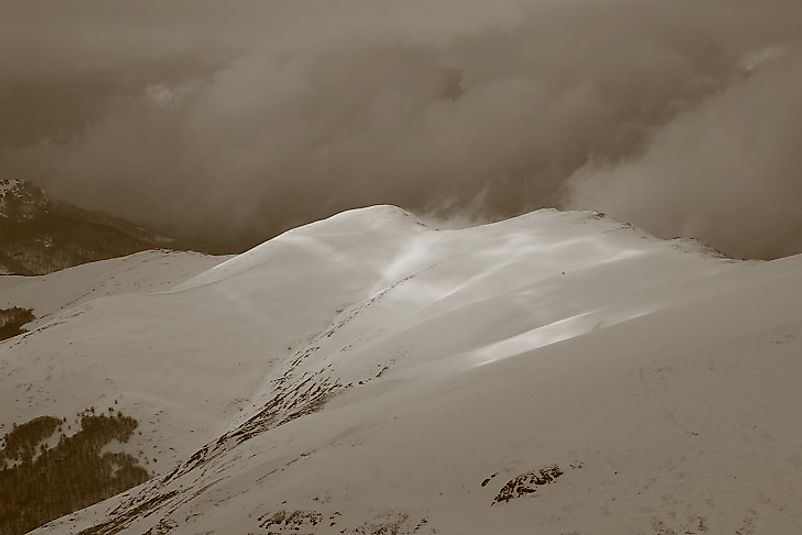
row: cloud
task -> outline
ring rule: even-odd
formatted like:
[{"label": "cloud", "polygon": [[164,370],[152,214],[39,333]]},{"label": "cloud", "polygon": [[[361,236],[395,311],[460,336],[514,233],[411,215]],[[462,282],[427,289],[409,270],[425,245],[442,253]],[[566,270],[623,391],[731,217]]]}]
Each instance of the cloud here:
[{"label": "cloud", "polygon": [[799,206],[802,201],[802,159],[799,152],[802,126],[798,119],[802,106],[802,56],[797,51],[786,54],[759,54],[760,66],[750,60],[746,78],[733,80],[725,89],[710,96],[691,109],[679,114],[655,133],[647,148],[641,153],[624,161],[593,161],[584,166],[567,183],[568,205],[572,207],[600,207],[626,220],[641,222],[660,236],[697,236],[737,256],[772,258],[802,251],[802,219]]},{"label": "cloud", "polygon": [[660,2],[656,0],[559,0],[482,2],[475,0],[296,2],[167,2],[115,3],[79,0],[76,9],[49,18],[47,41],[19,29],[39,28],[40,14],[26,2],[14,3],[16,16],[0,34],[17,45],[31,43],[25,61],[4,58],[4,87],[37,87],[42,96],[28,100],[29,91],[0,92],[0,109],[15,110],[19,131],[0,138],[0,174],[36,177],[50,190],[73,201],[138,220],[209,238],[232,249],[253,244],[292,226],[354,206],[388,202],[455,220],[496,219],[547,205],[601,209],[663,235],[691,234],[738,255],[773,256],[801,250],[797,229],[802,219],[791,208],[801,165],[791,146],[798,137],[793,110],[799,110],[798,2],[726,0]]}]

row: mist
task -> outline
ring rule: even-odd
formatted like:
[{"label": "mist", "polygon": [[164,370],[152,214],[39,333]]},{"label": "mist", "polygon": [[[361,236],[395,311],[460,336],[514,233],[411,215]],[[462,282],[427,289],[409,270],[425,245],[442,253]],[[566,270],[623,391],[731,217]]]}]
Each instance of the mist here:
[{"label": "mist", "polygon": [[291,227],[352,207],[391,202],[431,218],[490,221],[546,206],[599,210],[664,237],[696,237],[736,257],[772,258],[802,251],[802,157],[800,153],[802,99],[801,4],[797,1],[695,0],[557,0],[303,1],[299,2],[209,1],[120,2],[93,0],[27,2],[10,0],[0,10],[0,118],[0,176],[33,179],[58,198],[239,251]]}]

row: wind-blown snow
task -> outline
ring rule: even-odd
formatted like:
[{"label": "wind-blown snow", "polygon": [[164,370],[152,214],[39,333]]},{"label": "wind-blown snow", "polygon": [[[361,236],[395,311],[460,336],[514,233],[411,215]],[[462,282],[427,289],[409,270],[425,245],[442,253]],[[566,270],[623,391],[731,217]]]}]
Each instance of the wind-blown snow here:
[{"label": "wind-blown snow", "polygon": [[797,480],[802,473],[802,397],[796,384],[800,371],[802,257],[766,262],[732,262],[685,240],[662,241],[597,214],[543,210],[492,225],[456,230],[432,229],[399,208],[380,206],[347,212],[289,232],[191,278],[169,291],[108,297],[83,303],[29,334],[0,344],[0,422],[118,401],[122,411],[138,418],[162,475],[139,488],[45,527],[39,533],[72,533],[106,522],[97,533],[321,533],[734,533],[796,533],[802,526]]}]

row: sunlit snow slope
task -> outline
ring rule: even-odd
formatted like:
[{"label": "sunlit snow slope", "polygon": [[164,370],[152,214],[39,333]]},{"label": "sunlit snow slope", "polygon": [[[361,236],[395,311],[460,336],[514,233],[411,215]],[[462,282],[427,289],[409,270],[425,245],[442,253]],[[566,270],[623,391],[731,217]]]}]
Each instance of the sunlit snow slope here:
[{"label": "sunlit snow slope", "polygon": [[149,293],[169,289],[179,283],[228,259],[228,257],[210,256],[198,253],[161,250],[150,250],[115,259],[93,262],[41,276],[20,276],[12,275],[0,276],[0,309],[14,306],[31,309],[38,319],[28,325],[29,329],[48,321],[59,312],[79,304],[107,296],[131,293]]},{"label": "sunlit snow slope", "polygon": [[139,420],[158,460],[159,476],[136,489],[44,527],[41,533],[129,534],[368,533],[593,533],[792,533],[801,532],[802,406],[800,343],[802,332],[802,257],[760,264],[722,259],[689,241],[661,241],[595,214],[540,211],[500,223],[461,230],[435,230],[395,207],[382,206],[352,211],[289,232],[186,281],[170,291],[112,297],[86,302],[33,332],[0,345],[2,372],[0,422],[114,402]]}]

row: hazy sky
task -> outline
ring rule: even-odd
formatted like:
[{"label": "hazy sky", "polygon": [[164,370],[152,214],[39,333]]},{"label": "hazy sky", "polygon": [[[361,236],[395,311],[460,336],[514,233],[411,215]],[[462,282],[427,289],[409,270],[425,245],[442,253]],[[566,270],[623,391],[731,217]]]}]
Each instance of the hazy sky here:
[{"label": "hazy sky", "polygon": [[56,197],[142,222],[212,239],[233,249],[259,242],[285,229],[351,207],[380,203],[397,204],[421,213],[479,222],[546,206],[600,210],[663,236],[694,236],[736,256],[771,257],[802,251],[802,7],[800,0],[299,0],[295,1],[245,0],[3,0],[0,8],[0,176],[35,179]]}]

